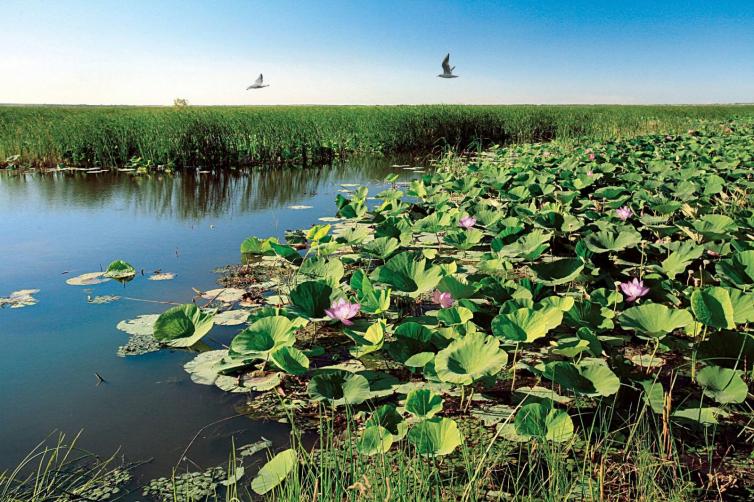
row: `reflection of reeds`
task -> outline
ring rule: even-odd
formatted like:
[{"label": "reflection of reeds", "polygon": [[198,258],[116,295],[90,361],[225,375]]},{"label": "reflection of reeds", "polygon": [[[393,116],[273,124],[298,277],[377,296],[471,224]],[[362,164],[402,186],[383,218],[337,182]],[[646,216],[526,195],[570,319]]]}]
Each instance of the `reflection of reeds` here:
[{"label": "reflection of reeds", "polygon": [[735,116],[752,116],[753,106],[469,106],[425,105],[372,107],[346,106],[201,107],[174,108],[142,107],[0,107],[0,160],[18,153],[25,162],[49,165],[62,162],[85,165],[123,165],[134,155],[161,165],[172,161],[178,165],[221,167],[291,161],[310,163],[327,163],[347,152],[428,152],[449,147],[464,148],[495,143],[528,142],[589,136],[600,140],[660,131],[667,133],[683,131],[700,119],[719,121]]},{"label": "reflection of reeds", "polygon": [[10,201],[36,199],[51,210],[64,210],[71,207],[101,208],[115,205],[141,213],[165,217],[177,217],[183,219],[194,219],[231,214],[242,214],[268,208],[279,208],[316,193],[329,184],[345,179],[363,181],[384,179],[385,175],[392,171],[387,160],[363,158],[322,167],[256,168],[217,171],[210,174],[195,174],[192,170],[173,174],[154,174],[139,176],[121,173],[102,173],[94,175],[77,172],[29,172],[4,176],[0,180],[3,196]]}]

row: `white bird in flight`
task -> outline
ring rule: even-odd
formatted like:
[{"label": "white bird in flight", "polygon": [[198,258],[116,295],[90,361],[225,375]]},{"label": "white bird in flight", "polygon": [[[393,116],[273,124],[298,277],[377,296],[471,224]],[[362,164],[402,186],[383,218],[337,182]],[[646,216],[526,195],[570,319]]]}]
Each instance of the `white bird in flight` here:
[{"label": "white bird in flight", "polygon": [[263,76],[261,73],[257,79],[256,79],[254,83],[247,87],[247,90],[254,89],[258,89],[266,87],[270,86],[269,85],[263,84]]},{"label": "white bird in flight", "polygon": [[456,66],[450,67],[449,60],[450,55],[448,53],[443,60],[442,65],[443,73],[438,75],[438,77],[443,78],[456,78],[459,76],[452,73]]}]

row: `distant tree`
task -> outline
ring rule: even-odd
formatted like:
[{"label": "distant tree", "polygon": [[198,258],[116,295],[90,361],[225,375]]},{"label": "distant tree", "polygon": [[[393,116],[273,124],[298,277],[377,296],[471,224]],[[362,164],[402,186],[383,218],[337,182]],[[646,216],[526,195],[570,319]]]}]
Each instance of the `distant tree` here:
[{"label": "distant tree", "polygon": [[188,100],[181,98],[175,98],[173,102],[174,107],[181,108],[187,107],[190,105],[189,104]]}]

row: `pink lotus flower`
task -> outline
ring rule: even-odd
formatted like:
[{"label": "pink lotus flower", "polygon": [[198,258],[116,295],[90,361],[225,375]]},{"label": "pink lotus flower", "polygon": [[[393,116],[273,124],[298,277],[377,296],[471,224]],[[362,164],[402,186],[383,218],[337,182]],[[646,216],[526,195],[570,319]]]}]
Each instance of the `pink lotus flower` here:
[{"label": "pink lotus flower", "polygon": [[651,290],[644,286],[643,282],[637,278],[633,278],[632,280],[619,284],[622,291],[627,297],[627,301],[632,302],[636,301],[637,299],[646,295]]},{"label": "pink lotus flower", "polygon": [[459,221],[459,226],[465,229],[469,229],[473,227],[476,223],[476,218],[471,216],[466,215],[462,217]]},{"label": "pink lotus flower", "polygon": [[633,212],[630,207],[626,206],[624,206],[616,210],[616,216],[623,221],[625,221],[633,215]]},{"label": "pink lotus flower", "polygon": [[330,309],[325,309],[325,313],[331,320],[340,320],[343,324],[351,326],[353,322],[349,320],[357,315],[360,310],[360,303],[352,303],[342,298],[332,303]]},{"label": "pink lotus flower", "polygon": [[590,170],[587,172],[587,176],[592,177],[594,174],[592,170]]},{"label": "pink lotus flower", "polygon": [[449,308],[454,304],[454,300],[450,292],[442,292],[436,289],[433,293],[432,298],[433,302],[439,305],[443,308]]},{"label": "pink lotus flower", "polygon": [[588,158],[590,159],[588,160],[595,160],[595,155],[594,153],[590,153]]}]

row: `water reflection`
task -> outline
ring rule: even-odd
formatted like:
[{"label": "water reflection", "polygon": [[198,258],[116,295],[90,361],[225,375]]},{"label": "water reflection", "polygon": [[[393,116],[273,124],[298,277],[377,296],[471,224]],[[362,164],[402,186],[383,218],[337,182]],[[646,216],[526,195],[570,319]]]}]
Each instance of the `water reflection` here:
[{"label": "water reflection", "polygon": [[134,175],[129,173],[109,172],[90,174],[81,171],[47,172],[10,172],[0,175],[0,188],[8,204],[13,205],[32,199],[44,204],[46,211],[68,210],[71,206],[95,209],[114,206],[120,209],[158,217],[194,220],[205,217],[248,213],[256,210],[283,207],[305,195],[314,195],[324,186],[336,183],[346,175],[376,181],[395,171],[387,159],[364,158],[324,167],[293,167],[226,170],[206,173],[188,172],[168,174]]}]

